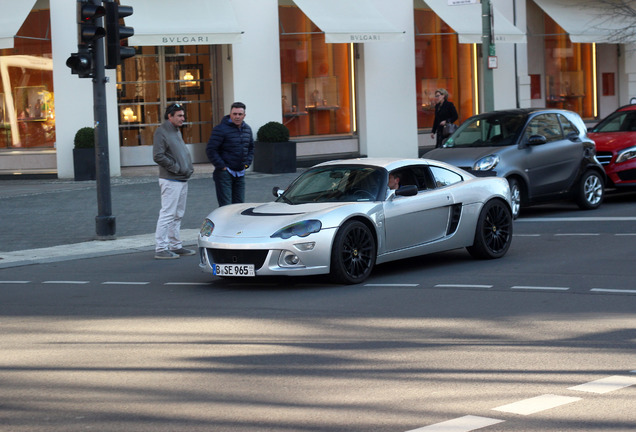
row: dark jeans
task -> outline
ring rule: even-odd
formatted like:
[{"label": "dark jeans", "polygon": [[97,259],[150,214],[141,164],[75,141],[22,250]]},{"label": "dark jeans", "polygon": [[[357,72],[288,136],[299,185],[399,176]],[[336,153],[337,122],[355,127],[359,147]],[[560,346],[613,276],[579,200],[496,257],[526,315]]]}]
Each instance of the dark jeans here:
[{"label": "dark jeans", "polygon": [[219,207],[230,204],[239,203],[243,203],[245,194],[245,176],[238,177],[234,177],[226,170],[214,170],[213,175]]},{"label": "dark jeans", "polygon": [[441,126],[437,128],[441,129],[437,131],[436,136],[436,146],[434,147],[438,148],[442,147],[443,143],[442,144],[443,139],[442,132],[443,126],[442,128]]}]

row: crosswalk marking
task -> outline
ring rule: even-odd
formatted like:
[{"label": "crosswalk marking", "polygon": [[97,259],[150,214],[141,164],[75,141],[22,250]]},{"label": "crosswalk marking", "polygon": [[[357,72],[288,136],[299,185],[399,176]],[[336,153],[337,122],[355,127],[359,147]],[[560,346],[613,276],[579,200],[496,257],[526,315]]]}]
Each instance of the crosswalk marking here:
[{"label": "crosswalk marking", "polygon": [[602,394],[634,385],[636,385],[636,377],[615,375],[616,376],[611,376],[568,388],[570,390],[581,391]]},{"label": "crosswalk marking", "polygon": [[579,397],[571,397],[547,394],[504,405],[493,409],[493,410],[523,415],[528,415],[563,405],[581,400]]},{"label": "crosswalk marking", "polygon": [[467,432],[493,425],[499,423],[504,422],[504,420],[468,415],[459,418],[423,427],[409,431],[407,432]]}]

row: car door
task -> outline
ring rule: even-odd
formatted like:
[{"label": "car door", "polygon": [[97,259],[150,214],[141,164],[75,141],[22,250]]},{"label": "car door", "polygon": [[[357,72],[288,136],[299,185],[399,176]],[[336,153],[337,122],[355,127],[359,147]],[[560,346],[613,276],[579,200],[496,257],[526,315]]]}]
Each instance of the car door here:
[{"label": "car door", "polygon": [[386,251],[390,252],[416,246],[440,239],[446,235],[450,217],[451,207],[454,201],[450,185],[462,180],[461,177],[451,171],[443,169],[436,177],[427,166],[423,165],[409,168],[419,189],[416,196],[397,196],[385,202],[385,217]]},{"label": "car door", "polygon": [[[577,130],[563,115],[555,113],[545,113],[537,115],[530,119],[526,128],[523,139],[526,144],[521,151],[525,152],[523,160],[524,169],[527,174],[529,181],[528,187],[530,196],[536,198],[545,195],[550,195],[564,191],[572,184],[578,171],[583,155],[583,147],[579,139],[572,140],[566,137],[564,129],[568,132]],[[547,138],[545,143],[533,145],[527,145],[528,138],[535,135],[539,135]],[[560,126],[562,120],[565,127]]]}]

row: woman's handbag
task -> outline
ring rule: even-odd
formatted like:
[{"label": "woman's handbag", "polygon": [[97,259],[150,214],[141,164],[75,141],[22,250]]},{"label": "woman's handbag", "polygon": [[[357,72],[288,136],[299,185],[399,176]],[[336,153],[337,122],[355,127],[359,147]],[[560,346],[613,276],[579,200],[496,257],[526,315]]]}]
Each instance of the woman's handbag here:
[{"label": "woman's handbag", "polygon": [[458,128],[458,126],[453,123],[451,123],[447,122],[443,127],[442,132],[442,137],[445,138],[453,134]]}]

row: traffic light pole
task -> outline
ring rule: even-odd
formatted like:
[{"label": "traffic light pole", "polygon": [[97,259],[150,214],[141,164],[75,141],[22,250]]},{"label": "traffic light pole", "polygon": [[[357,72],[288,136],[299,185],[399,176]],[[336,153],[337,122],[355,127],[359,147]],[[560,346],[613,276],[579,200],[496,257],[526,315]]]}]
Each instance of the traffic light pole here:
[{"label": "traffic light pole", "polygon": [[[112,214],[108,138],[108,127],[106,105],[106,88],[104,39],[100,38],[95,43],[93,90],[94,104],[94,115],[96,139],[96,179],[98,214],[96,218],[96,232],[98,240],[110,240],[115,239],[116,225],[116,219]],[[100,5],[101,1],[97,0],[92,0],[93,4]],[[98,18],[98,26],[102,25],[103,18]]]}]

